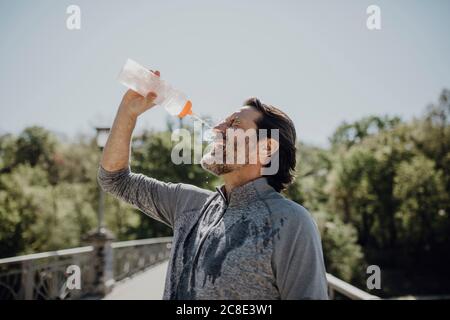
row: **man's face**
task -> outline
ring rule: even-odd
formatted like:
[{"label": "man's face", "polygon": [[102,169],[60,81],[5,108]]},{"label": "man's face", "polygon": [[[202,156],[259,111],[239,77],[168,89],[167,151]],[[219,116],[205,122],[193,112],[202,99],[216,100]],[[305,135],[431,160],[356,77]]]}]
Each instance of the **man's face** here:
[{"label": "man's face", "polygon": [[214,142],[210,145],[211,151],[204,155],[200,163],[204,169],[211,172],[216,175],[223,175],[244,167],[250,164],[256,164],[257,146],[256,135],[257,127],[256,122],[261,115],[253,108],[248,106],[244,106],[216,125],[213,129],[215,136]]}]

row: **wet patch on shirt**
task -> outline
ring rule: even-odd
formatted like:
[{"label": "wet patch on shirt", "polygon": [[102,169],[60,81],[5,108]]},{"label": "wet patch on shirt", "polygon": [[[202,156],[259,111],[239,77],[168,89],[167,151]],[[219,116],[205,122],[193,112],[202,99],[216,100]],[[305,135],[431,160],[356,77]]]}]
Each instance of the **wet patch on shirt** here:
[{"label": "wet patch on shirt", "polygon": [[[263,228],[263,247],[266,248],[276,235],[278,239],[280,239],[280,226],[272,226],[270,222],[270,219],[266,219]],[[280,225],[283,226],[284,224],[284,220],[282,217],[280,220]]]},{"label": "wet patch on shirt", "polygon": [[214,235],[204,253],[204,262],[205,277],[203,281],[203,287],[207,280],[209,280],[214,284],[215,280],[221,275],[223,263],[231,251],[243,245],[245,241],[249,236],[249,229],[250,219],[242,220],[237,223],[226,233],[225,237],[218,235]]}]

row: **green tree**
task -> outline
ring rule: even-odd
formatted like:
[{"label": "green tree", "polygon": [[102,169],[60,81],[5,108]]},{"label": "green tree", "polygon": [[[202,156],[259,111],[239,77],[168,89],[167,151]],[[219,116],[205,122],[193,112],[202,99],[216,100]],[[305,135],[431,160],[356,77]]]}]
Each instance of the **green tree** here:
[{"label": "green tree", "polygon": [[[409,270],[412,265],[417,266],[415,272],[432,272],[430,267],[445,264],[448,248],[450,244],[449,203],[450,132],[448,90],[444,90],[437,104],[430,106],[424,116],[408,122],[397,122],[393,125],[384,126],[375,133],[359,135],[357,139],[347,139],[348,135],[340,133],[333,139],[337,144],[333,146],[332,169],[329,174],[326,189],[330,196],[327,208],[331,212],[336,212],[345,222],[354,225],[358,232],[358,239],[369,262],[382,264],[386,268]],[[439,276],[436,267],[434,276]]]},{"label": "green tree", "polygon": [[352,225],[344,223],[338,216],[329,214],[322,211],[320,212],[314,212],[313,215],[317,223],[321,234],[324,256],[327,272],[328,272],[346,281],[360,283],[364,268],[364,259],[361,247],[357,242],[357,231]]},{"label": "green tree", "polygon": [[450,230],[446,227],[448,218],[445,212],[445,183],[442,171],[436,169],[434,162],[421,155],[418,155],[408,162],[403,162],[399,165],[395,179],[394,190],[394,194],[399,204],[396,214],[400,223],[400,228],[401,232],[400,236],[402,244],[414,249],[415,253],[419,254],[430,249],[439,243],[448,242]]},{"label": "green tree", "polygon": [[333,148],[340,147],[350,148],[350,147],[363,141],[367,136],[375,135],[380,132],[391,129],[397,126],[401,121],[399,117],[381,116],[383,117],[375,116],[368,116],[352,123],[345,122],[338,127],[330,138],[330,142]]}]

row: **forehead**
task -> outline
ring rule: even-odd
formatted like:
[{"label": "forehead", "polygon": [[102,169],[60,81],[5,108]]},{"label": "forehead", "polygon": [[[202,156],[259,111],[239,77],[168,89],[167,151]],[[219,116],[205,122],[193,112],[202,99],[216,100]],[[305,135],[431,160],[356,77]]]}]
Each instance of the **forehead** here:
[{"label": "forehead", "polygon": [[237,118],[241,120],[242,122],[255,123],[258,118],[260,117],[260,113],[256,110],[253,108],[249,106],[243,106],[237,110],[228,117],[228,119],[233,119]]}]

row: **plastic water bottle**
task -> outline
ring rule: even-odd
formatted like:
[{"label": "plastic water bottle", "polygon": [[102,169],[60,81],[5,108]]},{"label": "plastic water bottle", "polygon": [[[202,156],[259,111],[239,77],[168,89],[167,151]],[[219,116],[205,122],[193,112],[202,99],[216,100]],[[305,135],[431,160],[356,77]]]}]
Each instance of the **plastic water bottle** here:
[{"label": "plastic water bottle", "polygon": [[192,113],[192,104],[191,102],[184,93],[176,89],[149,70],[131,59],[128,59],[122,69],[118,77],[119,82],[143,96],[146,97],[149,92],[155,92],[157,96],[155,103],[164,107],[169,114],[182,118],[187,115],[191,115],[204,122]]}]

